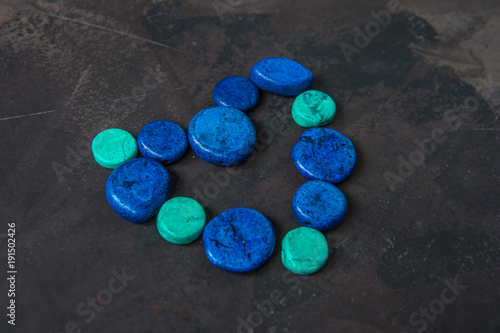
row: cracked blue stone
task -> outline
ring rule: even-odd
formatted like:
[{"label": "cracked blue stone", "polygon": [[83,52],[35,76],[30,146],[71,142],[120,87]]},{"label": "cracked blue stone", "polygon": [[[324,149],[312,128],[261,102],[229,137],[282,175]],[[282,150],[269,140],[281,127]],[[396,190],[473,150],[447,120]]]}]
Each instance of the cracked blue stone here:
[{"label": "cracked blue stone", "polygon": [[186,131],[177,124],[173,122],[164,120],[158,120],[149,123],[142,128],[137,139],[139,150],[144,157],[150,158],[158,161],[162,163],[170,164],[176,162],[182,158],[186,152],[189,145]]},{"label": "cracked blue stone", "polygon": [[293,214],[299,223],[306,227],[313,228],[320,231],[327,231],[332,229],[338,225],[344,217],[347,211],[347,200],[344,194],[334,185],[328,182],[317,180],[305,182],[296,192],[292,201]]},{"label": "cracked blue stone", "polygon": [[107,201],[116,213],[123,218],[134,223],[142,223],[148,221],[157,214],[161,207],[167,201],[171,188],[171,178],[166,168],[160,163],[154,160],[147,158],[137,158],[124,163],[115,169],[109,176],[105,186],[105,190]]},{"label": "cracked blue stone", "polygon": [[269,258],[274,250],[276,239],[274,227],[271,223],[264,215],[257,211],[249,208],[233,208],[223,212],[215,217],[207,224],[203,233],[203,243],[208,260],[217,267],[231,272],[240,273],[250,272],[262,266]]},{"label": "cracked blue stone", "polygon": [[313,180],[323,180],[334,184],[341,182],[346,179],[352,174],[356,161],[356,154],[354,146],[350,140],[342,134],[334,130],[326,128],[311,128],[304,132],[293,147],[292,152],[292,158],[297,168],[302,175],[308,179]]},{"label": "cracked blue stone", "polygon": [[238,109],[226,107],[211,107],[201,111],[194,116],[189,125],[188,132],[189,143],[194,152],[202,159],[212,164],[224,166],[232,166],[240,163],[250,156],[255,146],[256,140],[256,131],[252,122],[248,116]]},{"label": "cracked blue stone", "polygon": [[213,97],[216,105],[219,106],[232,107],[245,112],[254,107],[258,103],[259,97],[259,91],[257,87],[253,82],[246,78],[237,76],[230,76],[220,81],[215,87],[213,91]]},{"label": "cracked blue stone", "polygon": [[262,90],[275,94],[285,96],[294,96],[298,95],[312,87],[313,79],[313,73],[308,69],[299,63],[293,60],[281,57],[265,58],[256,63],[253,67],[250,74],[250,79]]}]

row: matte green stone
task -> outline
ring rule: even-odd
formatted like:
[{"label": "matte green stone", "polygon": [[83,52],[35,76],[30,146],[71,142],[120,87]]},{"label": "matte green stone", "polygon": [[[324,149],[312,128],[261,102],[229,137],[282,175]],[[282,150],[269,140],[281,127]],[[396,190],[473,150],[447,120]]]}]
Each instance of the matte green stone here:
[{"label": "matte green stone", "polygon": [[94,139],[92,143],[92,151],[95,159],[98,164],[104,167],[112,169],[116,168],[125,162],[134,158],[137,157],[138,152],[138,148],[136,140],[130,133],[124,130],[114,128],[105,130],[98,134]]},{"label": "matte green stone", "polygon": [[157,217],[157,227],[160,234],[164,239],[172,243],[180,245],[191,243],[200,236],[204,228],[206,220],[205,212],[203,208],[198,202],[193,199],[185,197],[176,197],[167,201],[160,210]]},{"label": "matte green stone", "polygon": [[318,230],[306,227],[300,227],[287,233],[282,242],[282,247],[281,258],[284,266],[293,273],[303,275],[313,274],[322,268],[326,263],[328,256],[328,245],[325,236]]},{"label": "matte green stone", "polygon": [[297,96],[292,106],[292,116],[295,122],[299,125],[306,128],[324,126],[329,125],[335,116],[336,108],[335,102],[330,96],[322,92],[314,90],[308,90]]}]

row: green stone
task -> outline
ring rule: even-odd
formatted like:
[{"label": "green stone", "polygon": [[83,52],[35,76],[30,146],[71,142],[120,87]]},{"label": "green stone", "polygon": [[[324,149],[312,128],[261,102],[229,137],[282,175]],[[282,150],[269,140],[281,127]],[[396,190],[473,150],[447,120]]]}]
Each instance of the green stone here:
[{"label": "green stone", "polygon": [[307,128],[325,126],[331,123],[335,115],[336,109],[335,103],[330,96],[322,92],[314,90],[308,90],[297,96],[292,106],[292,116],[295,122],[299,125]]},{"label": "green stone", "polygon": [[306,227],[300,227],[287,233],[282,242],[282,247],[281,258],[284,266],[293,273],[303,275],[313,274],[322,268],[326,263],[328,256],[328,245],[325,236],[318,230]]},{"label": "green stone", "polygon": [[164,239],[172,243],[180,245],[191,243],[200,236],[204,228],[206,220],[205,212],[203,208],[198,202],[193,199],[185,197],[176,197],[167,201],[160,210],[157,217],[157,227],[160,234]]},{"label": "green stone", "polygon": [[125,162],[134,158],[137,157],[138,152],[138,148],[136,140],[130,133],[124,130],[115,128],[105,130],[98,134],[94,139],[92,143],[92,152],[97,163],[102,166],[107,168],[114,169]]}]

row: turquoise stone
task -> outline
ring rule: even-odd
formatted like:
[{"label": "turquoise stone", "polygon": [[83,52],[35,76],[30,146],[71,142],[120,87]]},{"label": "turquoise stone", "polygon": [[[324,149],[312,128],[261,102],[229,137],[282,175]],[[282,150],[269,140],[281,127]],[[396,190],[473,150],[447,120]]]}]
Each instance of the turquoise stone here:
[{"label": "turquoise stone", "polygon": [[321,269],[326,263],[329,255],[328,250],[328,244],[326,238],[320,231],[311,228],[301,227],[287,233],[282,242],[282,247],[281,258],[284,266],[293,273],[303,275],[307,275],[315,273]]},{"label": "turquoise stone", "polygon": [[206,217],[204,209],[198,202],[193,199],[185,197],[175,197],[164,203],[159,212],[157,218],[157,227],[160,234],[164,239],[174,244],[182,245],[190,243],[197,239],[201,234],[205,225]]},{"label": "turquoise stone", "polygon": [[292,106],[292,116],[295,122],[299,125],[307,128],[325,126],[331,123],[335,115],[336,109],[336,105],[331,97],[322,92],[314,90],[309,90],[297,96]]},{"label": "turquoise stone", "polygon": [[112,129],[108,129],[101,132],[95,137],[92,143],[92,151],[95,159],[98,164],[106,168],[114,169],[123,163],[136,157],[137,157],[138,151],[137,143],[134,137],[128,132],[121,129],[114,128]]}]

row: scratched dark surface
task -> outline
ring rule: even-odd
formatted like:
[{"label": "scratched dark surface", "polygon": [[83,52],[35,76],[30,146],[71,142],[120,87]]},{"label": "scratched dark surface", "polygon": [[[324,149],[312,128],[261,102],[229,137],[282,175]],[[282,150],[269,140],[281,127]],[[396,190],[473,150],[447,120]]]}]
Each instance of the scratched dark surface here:
[{"label": "scratched dark surface", "polygon": [[[211,1],[51,1],[20,1],[0,2],[0,53],[1,221],[1,332],[271,332],[500,332],[499,176],[499,74],[495,56],[500,52],[499,2],[495,1],[468,2],[462,1],[403,1],[401,13],[392,15],[390,23],[347,61],[338,43],[354,44],[355,27],[363,28],[373,19],[369,12],[385,9],[387,1],[263,1],[247,0],[227,2],[220,17]],[[339,111],[330,127],[352,138],[360,159],[350,179],[338,185],[349,199],[349,212],[340,227],[326,233],[332,255],[323,270],[303,280],[287,273],[280,260],[281,240],[287,231],[299,226],[292,215],[291,202],[295,190],[305,181],[291,161],[291,148],[303,131],[289,118],[292,99],[264,93],[258,106],[248,113],[260,134],[255,156],[231,172],[198,159],[190,149],[182,160],[168,167],[175,181],[172,196],[193,196],[205,205],[208,219],[231,207],[245,206],[259,210],[273,222],[277,233],[277,246],[267,265],[251,274],[235,275],[216,268],[207,261],[200,239],[187,246],[176,246],[161,239],[154,220],[138,226],[119,218],[106,203],[104,185],[110,171],[97,165],[89,151],[90,140],[101,130],[116,126],[137,135],[142,126],[155,119],[177,121],[184,129],[199,110],[214,105],[211,95],[215,83],[229,75],[247,76],[254,62],[268,56],[285,56],[301,62],[315,73],[314,88],[332,95]],[[7,223],[16,222],[16,327],[7,324],[6,311],[7,302]],[[124,268],[130,279],[122,290],[107,300],[110,281]],[[421,164],[415,141],[431,139],[434,131],[440,140]],[[398,171],[401,157],[421,165]],[[438,314],[425,316],[411,314],[432,306]],[[454,280],[462,287],[454,295],[445,282]],[[90,310],[88,300],[107,304]],[[387,176],[399,177],[391,189]]]}]

